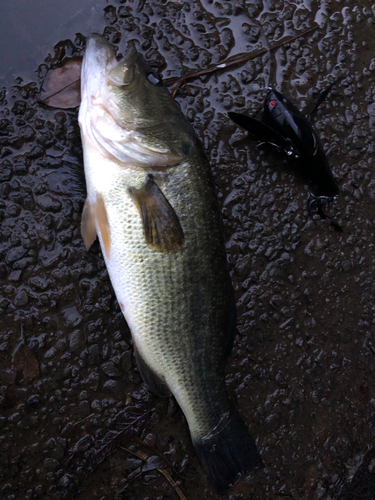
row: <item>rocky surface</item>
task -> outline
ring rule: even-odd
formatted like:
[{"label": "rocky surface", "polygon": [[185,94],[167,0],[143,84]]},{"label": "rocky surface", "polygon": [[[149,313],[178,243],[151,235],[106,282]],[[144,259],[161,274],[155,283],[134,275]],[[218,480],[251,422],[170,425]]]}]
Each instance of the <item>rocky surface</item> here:
[{"label": "rocky surface", "polygon": [[[227,385],[231,396],[259,446],[266,468],[242,478],[228,494],[229,499],[345,500],[374,498],[373,446],[375,433],[375,303],[374,299],[375,115],[375,6],[368,0],[282,2],[144,1],[121,0],[110,5],[103,3],[104,34],[123,51],[132,42],[165,78],[202,68],[235,54],[270,47],[284,37],[318,26],[313,33],[237,67],[197,79],[181,89],[177,98],[204,144],[214,173],[224,217],[229,266],[238,302],[238,335],[227,368]],[[219,498],[208,483],[192,447],[185,419],[173,399],[161,399],[151,395],[141,380],[133,358],[130,335],[113,292],[97,242],[87,253],[80,237],[80,217],[85,195],[77,111],[50,110],[37,101],[38,89],[48,71],[68,56],[80,55],[84,48],[84,37],[62,42],[39,68],[35,83],[16,82],[0,91],[0,317],[0,499],[131,499],[142,500],[178,498],[178,492],[148,460],[142,473],[140,450],[149,458],[163,453],[175,467],[166,469],[188,499]],[[248,138],[227,117],[228,110],[259,114],[268,84],[279,89],[305,113],[320,90],[340,76],[344,77],[319,109],[314,122],[342,193],[327,212],[344,230],[338,234],[329,223],[307,213],[306,202],[308,189],[277,152]],[[129,428],[129,407],[140,415],[111,456],[102,449],[120,429]]]}]

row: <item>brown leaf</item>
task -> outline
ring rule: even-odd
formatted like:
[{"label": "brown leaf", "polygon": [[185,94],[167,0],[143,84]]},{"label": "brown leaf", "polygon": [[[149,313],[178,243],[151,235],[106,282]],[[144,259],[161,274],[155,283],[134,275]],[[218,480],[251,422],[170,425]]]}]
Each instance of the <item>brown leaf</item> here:
[{"label": "brown leaf", "polygon": [[75,57],[65,61],[65,63],[61,67],[53,69],[48,73],[43,85],[44,94],[46,97],[42,97],[42,102],[50,107],[64,109],[77,108],[80,104],[81,99],[80,92],[80,78],[82,61],[82,57]]},{"label": "brown leaf", "polygon": [[22,373],[24,379],[24,383],[27,384],[34,379],[39,376],[39,365],[34,353],[31,348],[27,346],[23,341],[17,347],[13,354],[12,363],[13,369],[18,373],[16,374]]}]

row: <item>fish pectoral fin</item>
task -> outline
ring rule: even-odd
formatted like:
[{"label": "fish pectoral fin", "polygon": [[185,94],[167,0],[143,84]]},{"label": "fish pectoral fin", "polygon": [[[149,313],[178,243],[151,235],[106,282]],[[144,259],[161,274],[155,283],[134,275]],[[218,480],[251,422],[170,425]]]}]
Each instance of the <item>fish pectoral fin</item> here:
[{"label": "fish pectoral fin", "polygon": [[111,240],[111,234],[106,207],[102,195],[98,192],[95,205],[95,216],[98,223],[104,246],[105,252],[108,258],[110,256]]},{"label": "fish pectoral fin", "polygon": [[134,342],[134,349],[137,365],[140,373],[143,380],[152,392],[156,395],[162,397],[170,396],[170,392],[166,384],[161,379],[148,365],[143,359]]},{"label": "fish pectoral fin", "polygon": [[184,239],[184,234],[177,215],[165,196],[154,181],[150,174],[144,186],[141,189],[129,188],[129,191],[133,198],[142,220],[145,238],[148,247],[163,253],[178,251],[182,246]]},{"label": "fish pectoral fin", "polygon": [[81,219],[81,234],[87,251],[91,247],[97,236],[96,231],[95,214],[93,208],[87,198],[83,208]]}]

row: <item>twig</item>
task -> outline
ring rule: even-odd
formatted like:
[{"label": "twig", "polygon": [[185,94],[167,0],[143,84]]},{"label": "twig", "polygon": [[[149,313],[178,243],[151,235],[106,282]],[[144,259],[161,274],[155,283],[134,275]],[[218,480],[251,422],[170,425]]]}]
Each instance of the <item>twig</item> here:
[{"label": "twig", "polygon": [[137,451],[129,450],[131,449],[121,446],[120,449],[121,449],[128,452],[128,453],[132,454],[138,458],[146,462],[149,457],[144,453],[139,450]]},{"label": "twig", "polygon": [[[164,476],[172,487],[173,487],[181,500],[187,500],[185,496],[182,492],[178,486],[173,480],[169,473],[163,469],[155,469]],[[137,451],[133,451],[127,448],[123,447],[120,448],[134,455],[138,458],[146,462],[148,462],[147,461],[149,457],[144,453],[139,450]]]},{"label": "twig", "polygon": [[[188,81],[204,75],[212,73],[219,70],[240,64],[260,56],[268,52],[271,52],[319,28],[317,26],[309,29],[299,34],[277,43],[269,48],[264,48],[254,52],[232,56],[228,58],[221,63],[213,65],[205,69],[202,69],[194,73],[183,76],[164,79],[164,83],[168,86],[172,86],[171,91],[172,96],[174,98],[180,86]],[[68,88],[77,84],[81,80],[79,78],[54,92],[43,99],[39,101],[49,106],[46,101],[67,89]]]},{"label": "twig", "polygon": [[264,48],[249,54],[232,56],[228,58],[221,63],[213,65],[205,69],[203,69],[189,75],[178,77],[172,77],[164,80],[164,83],[168,86],[172,85],[172,97],[175,96],[180,86],[187,81],[208,74],[210,74],[218,70],[222,69],[242,63],[260,56],[264,54],[275,50],[319,28],[317,26],[309,29],[299,34],[282,41],[269,48]]},{"label": "twig", "polygon": [[78,421],[73,424],[72,423],[72,427],[73,427],[80,424],[82,422],[95,415],[93,414],[95,413],[91,413],[91,414],[85,417],[79,421]]},{"label": "twig", "polygon": [[164,476],[170,484],[175,490],[181,500],[187,500],[185,496],[177,485],[173,480],[170,475],[166,470],[162,469],[157,469],[158,471],[159,472],[164,475]]},{"label": "twig", "polygon": [[147,448],[148,448],[160,457],[166,461],[173,472],[174,473],[184,480],[192,480],[191,478],[187,478],[181,475],[175,468],[166,456],[159,451],[154,447],[150,445],[145,443],[137,436],[135,436],[135,440],[136,440],[141,444]]},{"label": "twig", "polygon": [[46,101],[52,97],[60,93],[71,86],[82,80],[79,78],[74,81],[68,84],[62,88],[57,90],[57,91],[46,97],[39,102],[46,104],[45,100]]}]

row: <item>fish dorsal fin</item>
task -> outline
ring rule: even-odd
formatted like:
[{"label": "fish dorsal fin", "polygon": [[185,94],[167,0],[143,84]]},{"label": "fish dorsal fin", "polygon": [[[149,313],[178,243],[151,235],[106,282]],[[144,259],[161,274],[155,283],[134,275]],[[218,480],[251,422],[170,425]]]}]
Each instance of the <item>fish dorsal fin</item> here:
[{"label": "fish dorsal fin", "polygon": [[93,208],[88,199],[86,199],[83,209],[81,219],[81,234],[87,251],[91,247],[97,236],[96,231],[95,214]]},{"label": "fish dorsal fin", "polygon": [[99,192],[97,195],[95,207],[95,214],[102,238],[103,243],[105,251],[107,257],[110,257],[111,239],[111,234],[106,207],[102,196]]},{"label": "fish dorsal fin", "polygon": [[163,381],[148,365],[142,357],[139,352],[134,342],[134,351],[139,371],[143,380],[152,392],[156,395],[162,397],[170,396],[170,392],[167,386]]},{"label": "fish dorsal fin", "polygon": [[129,191],[133,198],[142,220],[145,238],[148,247],[160,252],[166,253],[178,251],[182,246],[184,239],[184,234],[177,215],[172,207],[160,189],[154,181],[152,176],[149,175],[144,186],[139,189],[130,188]]}]

